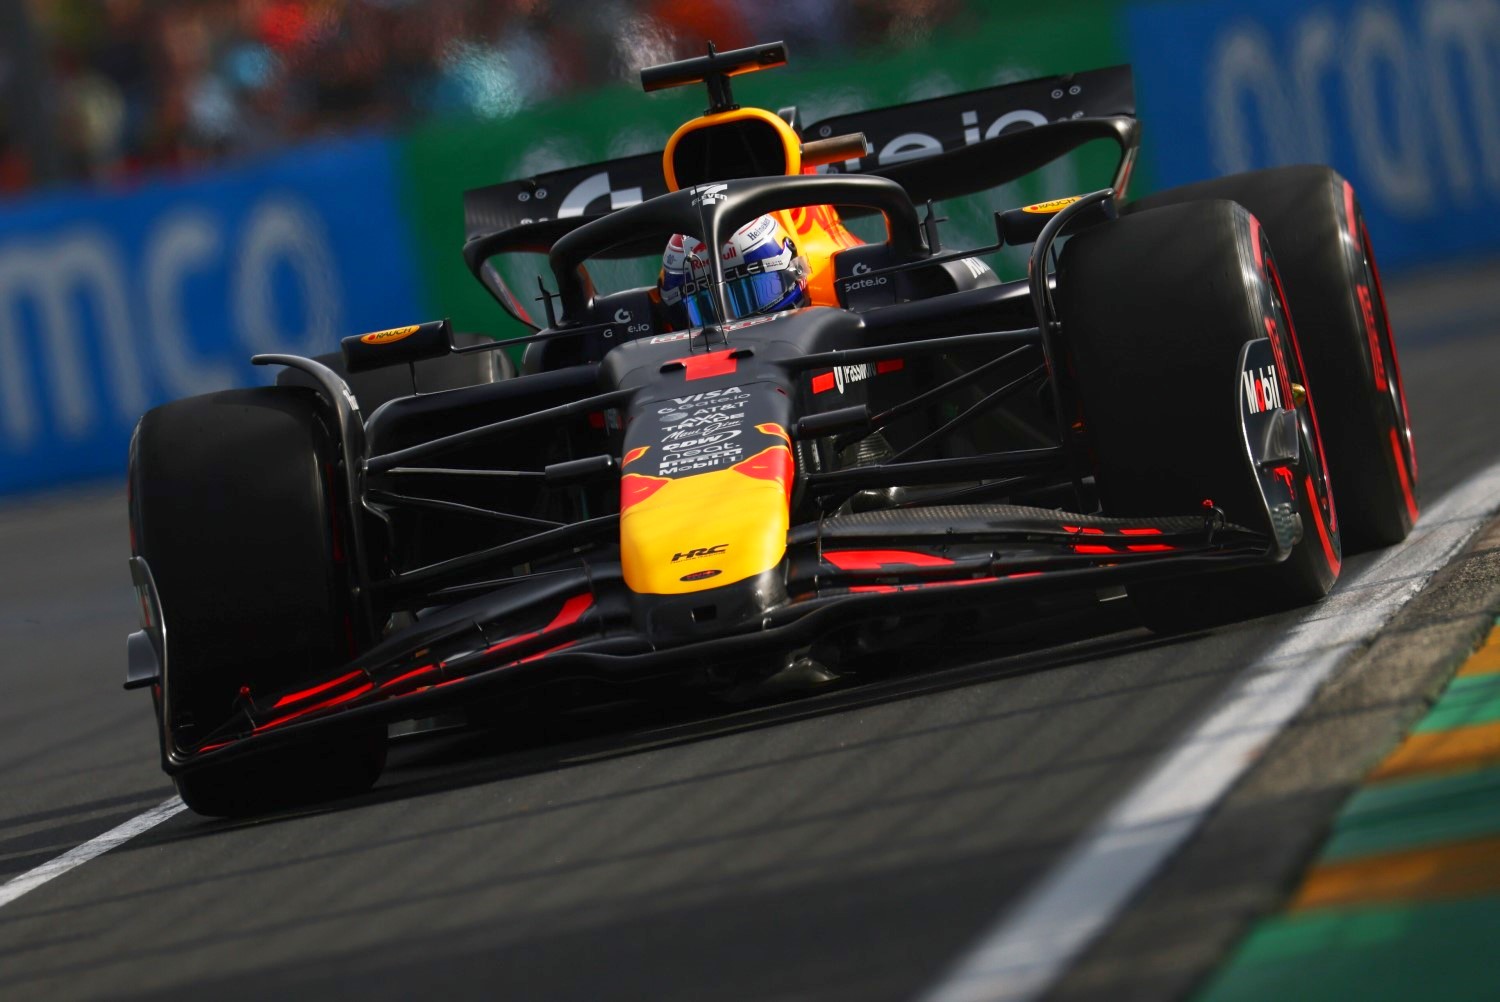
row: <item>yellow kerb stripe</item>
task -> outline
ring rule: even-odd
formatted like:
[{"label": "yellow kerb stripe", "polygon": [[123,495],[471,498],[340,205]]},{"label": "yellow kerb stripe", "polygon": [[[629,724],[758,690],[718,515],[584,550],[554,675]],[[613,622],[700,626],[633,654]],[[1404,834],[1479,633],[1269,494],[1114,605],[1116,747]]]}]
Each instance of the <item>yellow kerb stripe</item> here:
[{"label": "yellow kerb stripe", "polygon": [[1461,668],[1458,673],[1459,676],[1466,676],[1495,673],[1500,673],[1500,626],[1495,626],[1485,641]]},{"label": "yellow kerb stripe", "polygon": [[1381,781],[1435,772],[1478,767],[1500,762],[1500,721],[1450,730],[1416,733],[1411,735],[1383,762],[1368,777],[1369,781]]},{"label": "yellow kerb stripe", "polygon": [[1291,911],[1386,902],[1432,900],[1500,893],[1500,838],[1490,837],[1434,847],[1377,855],[1361,859],[1319,865],[1310,873],[1290,906]]}]

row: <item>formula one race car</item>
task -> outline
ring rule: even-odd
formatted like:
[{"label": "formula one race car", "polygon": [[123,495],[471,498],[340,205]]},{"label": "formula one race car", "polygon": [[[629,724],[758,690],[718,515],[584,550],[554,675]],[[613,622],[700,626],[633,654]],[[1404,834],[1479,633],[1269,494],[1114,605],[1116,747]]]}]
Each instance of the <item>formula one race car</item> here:
[{"label": "formula one race car", "polygon": [[[230,816],[361,791],[380,774],[389,723],[481,706],[580,707],[682,689],[745,696],[790,678],[816,682],[848,669],[839,652],[875,646],[890,625],[976,607],[991,621],[1024,616],[1047,596],[1126,589],[1148,627],[1169,632],[1319,600],[1338,577],[1342,553],[1402,540],[1417,517],[1416,468],[1397,359],[1370,242],[1351,185],[1326,167],[1290,167],[1213,180],[1122,205],[1139,141],[1130,71],[1123,66],[1015,84],[812,123],[733,103],[731,77],[786,62],[779,42],[645,69],[645,89],[706,83],[711,107],[673,133],[664,151],[483,188],[466,195],[468,264],[505,310],[537,332],[505,342],[462,336],[441,320],[346,338],[339,356],[255,358],[283,369],[276,386],[218,392],[163,405],[141,418],[130,452],[131,566],[145,621],[129,641],[128,687],[149,687],[159,716],[163,764],[194,811]],[[1110,187],[993,214],[994,243],[947,251],[932,204],[993,189],[1098,139],[1119,150]],[[495,263],[519,252],[547,254],[537,323]],[[660,283],[609,291],[598,283],[626,258],[663,259]],[[1027,277],[1003,282],[983,259],[1011,247],[1026,253]],[[866,243],[851,228],[879,216],[885,227]]]}]

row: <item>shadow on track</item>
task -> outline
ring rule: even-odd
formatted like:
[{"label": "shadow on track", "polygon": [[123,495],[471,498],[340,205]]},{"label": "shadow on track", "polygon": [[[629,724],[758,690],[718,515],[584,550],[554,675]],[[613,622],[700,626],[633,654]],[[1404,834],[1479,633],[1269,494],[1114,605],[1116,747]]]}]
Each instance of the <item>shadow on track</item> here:
[{"label": "shadow on track", "polygon": [[[573,718],[565,717],[516,733],[501,726],[450,729],[393,739],[390,762],[380,785],[364,795],[243,820],[191,819],[135,840],[134,849],[202,838],[244,828],[334,814],[371,805],[413,799],[758,730],[1121,655],[1189,643],[1198,635],[1159,637],[1138,629],[1124,601],[1032,621],[1020,630],[979,633],[927,647],[898,649],[865,658],[844,680],[824,690],[731,708],[696,697],[631,704]],[[1058,637],[1077,638],[1059,647]]]}]

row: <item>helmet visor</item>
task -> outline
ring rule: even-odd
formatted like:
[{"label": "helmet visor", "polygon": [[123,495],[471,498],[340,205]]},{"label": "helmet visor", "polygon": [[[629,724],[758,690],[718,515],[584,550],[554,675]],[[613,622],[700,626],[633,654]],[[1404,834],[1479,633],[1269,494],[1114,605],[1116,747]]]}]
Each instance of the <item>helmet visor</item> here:
[{"label": "helmet visor", "polygon": [[799,304],[801,288],[800,274],[795,268],[748,275],[733,279],[726,283],[726,297],[730,309],[736,319],[787,308]]},{"label": "helmet visor", "polygon": [[[729,280],[725,286],[725,296],[731,316],[725,319],[739,319],[759,314],[793,308],[804,303],[801,268],[794,268],[748,275]],[[695,327],[715,322],[715,311],[711,294],[706,290],[683,296],[683,304],[689,319]]]}]

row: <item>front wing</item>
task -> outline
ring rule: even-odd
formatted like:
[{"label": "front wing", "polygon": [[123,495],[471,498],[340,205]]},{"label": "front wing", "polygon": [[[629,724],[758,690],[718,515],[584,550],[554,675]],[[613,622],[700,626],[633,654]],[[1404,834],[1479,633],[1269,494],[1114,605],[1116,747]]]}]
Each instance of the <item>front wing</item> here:
[{"label": "front wing", "polygon": [[243,693],[233,718],[194,748],[167,747],[164,766],[175,772],[316,733],[430,715],[475,699],[570,680],[633,682],[683,675],[703,666],[796,650],[839,628],[878,618],[999,603],[1044,591],[1079,590],[1274,561],[1286,553],[1279,541],[1224,521],[1216,508],[1185,517],[1121,519],[1003,505],[951,505],[857,513],[792,528],[783,565],[788,599],[754,623],[716,632],[702,626],[680,639],[637,623],[619,565],[595,563],[510,585],[435,613],[388,637],[367,653],[291,692]]}]

